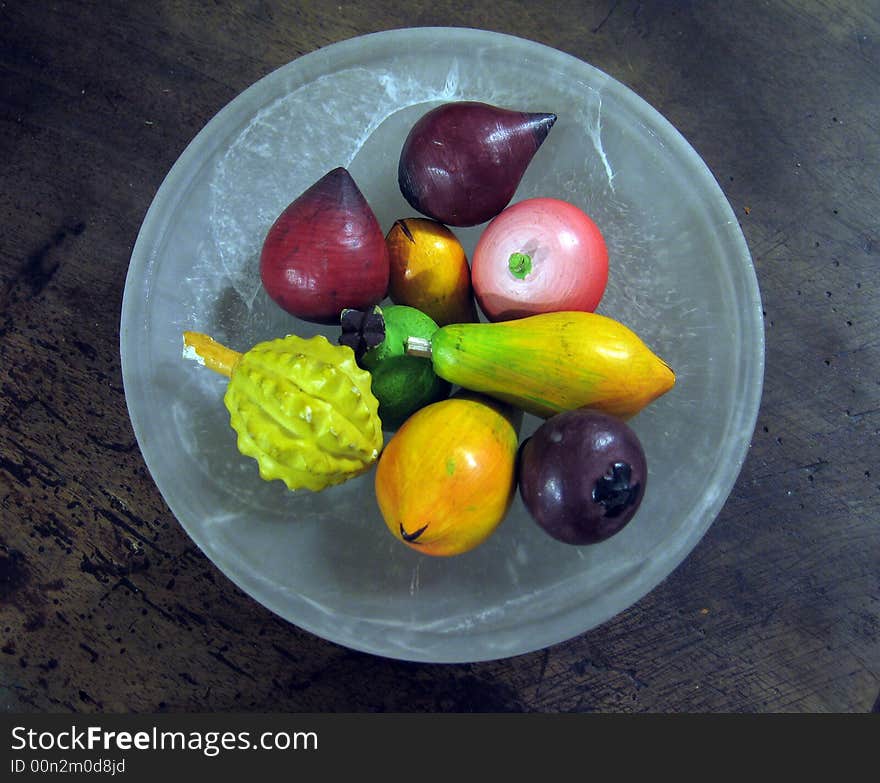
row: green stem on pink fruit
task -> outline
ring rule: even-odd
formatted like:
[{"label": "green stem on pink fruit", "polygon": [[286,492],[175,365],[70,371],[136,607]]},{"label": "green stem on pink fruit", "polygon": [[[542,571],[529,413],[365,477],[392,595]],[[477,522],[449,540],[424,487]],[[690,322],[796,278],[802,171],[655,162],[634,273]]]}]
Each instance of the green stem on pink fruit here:
[{"label": "green stem on pink fruit", "polygon": [[516,252],[509,257],[508,265],[510,272],[518,279],[522,280],[531,272],[532,264],[530,256],[524,253]]}]

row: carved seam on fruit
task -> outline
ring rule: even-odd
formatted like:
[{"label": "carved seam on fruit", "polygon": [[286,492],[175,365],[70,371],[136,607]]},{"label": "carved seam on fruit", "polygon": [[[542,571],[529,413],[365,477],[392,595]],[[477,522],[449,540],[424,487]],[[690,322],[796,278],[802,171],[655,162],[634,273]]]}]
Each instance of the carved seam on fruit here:
[{"label": "carved seam on fruit", "polygon": [[409,543],[416,543],[416,541],[427,529],[430,523],[426,523],[412,533],[407,533],[407,532],[402,522],[400,524],[400,533],[403,540]]},{"label": "carved seam on fruit", "polygon": [[397,220],[394,224],[399,225],[406,238],[413,244],[415,244],[415,239],[412,233],[407,225],[405,220]]}]

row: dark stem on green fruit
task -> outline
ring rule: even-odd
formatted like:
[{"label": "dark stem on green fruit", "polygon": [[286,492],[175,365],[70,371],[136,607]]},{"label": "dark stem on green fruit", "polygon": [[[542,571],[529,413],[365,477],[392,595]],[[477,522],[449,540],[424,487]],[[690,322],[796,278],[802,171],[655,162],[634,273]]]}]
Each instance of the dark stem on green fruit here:
[{"label": "dark stem on green fruit", "polygon": [[341,327],[342,331],[338,339],[339,344],[348,346],[353,350],[358,364],[366,352],[384,341],[386,330],[384,318],[380,307],[375,307],[363,309],[347,308],[342,311],[340,318]]},{"label": "dark stem on green fruit", "polygon": [[508,265],[510,272],[518,279],[522,280],[531,272],[532,266],[532,262],[530,256],[524,253],[516,252],[509,257]]}]

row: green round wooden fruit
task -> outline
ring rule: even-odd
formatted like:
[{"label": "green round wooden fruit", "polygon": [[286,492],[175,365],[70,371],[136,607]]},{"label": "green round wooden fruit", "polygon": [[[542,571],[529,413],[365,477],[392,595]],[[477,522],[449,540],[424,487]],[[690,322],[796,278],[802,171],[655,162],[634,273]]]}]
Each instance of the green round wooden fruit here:
[{"label": "green round wooden fruit", "polygon": [[451,390],[451,384],[436,374],[431,363],[405,353],[407,340],[412,337],[428,339],[439,329],[436,322],[420,310],[406,305],[391,305],[381,308],[377,306],[367,311],[345,311],[342,316],[343,332],[340,342],[352,345],[359,365],[371,373],[371,390],[379,403],[379,414],[384,430],[396,430],[407,418],[422,407],[447,397]]}]

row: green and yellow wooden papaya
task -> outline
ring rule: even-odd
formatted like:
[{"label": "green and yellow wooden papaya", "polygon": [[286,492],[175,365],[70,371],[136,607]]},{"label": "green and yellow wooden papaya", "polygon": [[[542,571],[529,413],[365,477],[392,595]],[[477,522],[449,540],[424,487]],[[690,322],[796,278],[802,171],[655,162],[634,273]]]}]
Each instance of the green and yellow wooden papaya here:
[{"label": "green and yellow wooden papaya", "polygon": [[588,312],[564,311],[541,314],[504,322],[451,324],[441,328],[428,340],[412,339],[408,341],[408,352],[429,357],[438,376],[464,388],[489,395],[544,418],[565,410],[587,407],[628,419],[675,386],[674,371],[648,347],[634,331],[610,317]]}]

